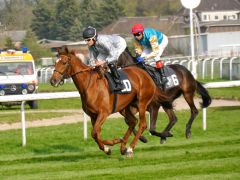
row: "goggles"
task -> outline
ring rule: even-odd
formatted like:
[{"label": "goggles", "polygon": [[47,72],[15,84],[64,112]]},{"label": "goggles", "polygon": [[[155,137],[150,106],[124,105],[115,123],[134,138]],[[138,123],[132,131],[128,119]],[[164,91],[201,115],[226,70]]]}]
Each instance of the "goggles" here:
[{"label": "goggles", "polygon": [[141,35],[143,34],[140,32],[132,34],[136,37],[140,36]]},{"label": "goggles", "polygon": [[87,38],[89,39],[84,39],[84,41],[88,42],[92,40],[94,38]]}]

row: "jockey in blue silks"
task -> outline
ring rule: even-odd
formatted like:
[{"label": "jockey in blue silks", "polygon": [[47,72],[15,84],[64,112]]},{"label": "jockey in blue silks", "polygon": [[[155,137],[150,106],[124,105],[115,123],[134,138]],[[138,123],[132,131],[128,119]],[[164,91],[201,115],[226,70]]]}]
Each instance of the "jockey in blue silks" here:
[{"label": "jockey in blue silks", "polygon": [[166,35],[165,35],[161,32],[151,28],[144,28],[143,24],[137,23],[132,28],[132,33],[134,36],[134,40],[135,52],[137,56],[137,60],[141,62],[141,61],[148,60],[153,60],[156,62],[156,66],[159,70],[160,74],[162,78],[162,82],[164,85],[167,81],[167,79],[164,72],[164,65],[163,61],[160,60],[160,56],[161,56],[168,43],[168,39]]}]

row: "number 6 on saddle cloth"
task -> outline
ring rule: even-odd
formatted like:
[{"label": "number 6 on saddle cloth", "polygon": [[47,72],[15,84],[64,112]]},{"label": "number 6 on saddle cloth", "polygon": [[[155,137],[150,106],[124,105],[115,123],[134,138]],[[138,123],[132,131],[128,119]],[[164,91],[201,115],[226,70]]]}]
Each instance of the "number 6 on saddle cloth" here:
[{"label": "number 6 on saddle cloth", "polygon": [[145,70],[152,78],[158,87],[162,89],[167,90],[179,85],[179,80],[174,70],[168,66],[163,66],[166,77],[168,80],[168,82],[162,88],[161,78],[157,68],[147,64],[143,63],[138,63],[137,65],[141,68]]}]

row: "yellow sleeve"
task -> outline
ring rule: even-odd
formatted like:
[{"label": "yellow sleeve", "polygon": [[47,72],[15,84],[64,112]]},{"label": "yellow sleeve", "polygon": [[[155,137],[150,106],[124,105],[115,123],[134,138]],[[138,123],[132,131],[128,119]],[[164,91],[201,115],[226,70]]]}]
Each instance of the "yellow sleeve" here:
[{"label": "yellow sleeve", "polygon": [[143,50],[143,47],[142,46],[138,41],[134,40],[135,53],[141,55]]},{"label": "yellow sleeve", "polygon": [[146,60],[155,58],[157,56],[159,48],[158,40],[156,36],[152,36],[150,39],[151,49],[152,47],[152,52],[149,54],[145,56],[145,58]]}]

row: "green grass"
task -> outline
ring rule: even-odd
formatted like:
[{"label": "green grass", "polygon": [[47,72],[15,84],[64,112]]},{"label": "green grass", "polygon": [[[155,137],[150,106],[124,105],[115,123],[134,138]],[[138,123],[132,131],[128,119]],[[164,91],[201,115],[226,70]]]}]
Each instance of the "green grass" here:
[{"label": "green grass", "polygon": [[[183,111],[177,112],[178,121],[172,131],[174,137],[168,139],[166,143],[162,145],[159,144],[159,138],[150,136],[146,130],[143,134],[148,138],[149,142],[145,145],[139,141],[134,152],[134,157],[129,159],[119,153],[119,145],[113,146],[112,155],[108,156],[99,150],[95,142],[91,137],[91,126],[88,122],[88,141],[83,140],[82,123],[75,124],[27,129],[27,147],[21,147],[21,130],[13,130],[0,132],[0,179],[69,179],[185,179],[239,179],[240,175],[239,165],[240,161],[240,118],[239,120],[240,107],[224,107],[222,108],[208,108],[207,113],[207,131],[203,131],[201,126],[201,112],[192,126],[192,139],[185,140],[185,124],[189,115],[189,111]],[[102,137],[106,139],[111,139],[115,137],[122,137],[127,127],[122,119],[109,119],[104,124],[102,130]],[[165,114],[160,113],[157,129],[162,130],[167,122]]]},{"label": "green grass", "polygon": [[227,88],[217,88],[208,89],[210,96],[211,96],[215,99],[229,99],[240,100],[240,87],[229,87]]},{"label": "green grass", "polygon": [[38,92],[58,92],[73,91],[77,91],[76,87],[75,87],[74,83],[65,83],[64,85],[56,87],[51,86],[51,84],[49,83],[42,83],[40,84],[39,85]]},{"label": "green grass", "polygon": [[[26,120],[28,121],[41,120],[45,119],[49,119],[53,117],[59,117],[66,116],[74,114],[70,112],[38,112],[27,112],[26,115]],[[3,123],[12,123],[21,122],[21,116],[19,112],[11,112],[10,114],[8,113],[1,113],[0,116],[0,124]]]}]

